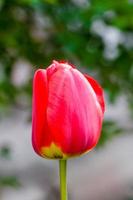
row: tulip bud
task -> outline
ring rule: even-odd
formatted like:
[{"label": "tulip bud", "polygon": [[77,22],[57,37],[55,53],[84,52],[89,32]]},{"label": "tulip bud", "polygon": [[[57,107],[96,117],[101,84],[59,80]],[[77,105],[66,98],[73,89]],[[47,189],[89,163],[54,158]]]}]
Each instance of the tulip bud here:
[{"label": "tulip bud", "polygon": [[56,159],[65,159],[83,154],[89,151],[95,147],[99,139],[102,125],[104,110],[104,101],[102,88],[99,85],[93,78],[87,75],[84,75],[71,65],[66,62],[60,62],[55,61],[46,69],[40,69],[36,71],[33,80],[33,87],[32,130],[32,142],[35,152],[41,156],[47,158]]}]

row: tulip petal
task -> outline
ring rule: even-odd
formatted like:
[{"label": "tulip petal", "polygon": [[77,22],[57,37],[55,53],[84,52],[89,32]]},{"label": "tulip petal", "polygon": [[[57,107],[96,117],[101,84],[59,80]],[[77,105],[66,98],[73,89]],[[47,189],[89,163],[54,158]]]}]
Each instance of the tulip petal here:
[{"label": "tulip petal", "polygon": [[49,91],[48,95],[47,114],[47,120],[48,124],[54,143],[62,149],[64,153],[69,154],[75,155],[76,154],[80,154],[85,152],[92,148],[96,144],[99,139],[102,121],[102,117],[99,105],[97,105],[97,99],[95,93],[90,84],[78,70],[71,68],[65,68],[61,67],[51,77],[48,87],[48,91]]},{"label": "tulip petal", "polygon": [[101,107],[103,114],[105,110],[104,96],[103,98],[103,91],[102,87],[98,84],[98,82],[88,75],[86,74],[84,74],[85,77],[91,85],[97,96],[98,101]]},{"label": "tulip petal", "polygon": [[51,142],[51,136],[49,133],[46,120],[46,114],[47,98],[48,94],[47,93],[47,81],[46,70],[40,69],[41,70],[37,70],[34,76],[33,83],[33,99],[32,106],[33,104],[32,115],[32,136],[32,140],[33,146],[35,150],[38,154],[40,154],[40,150],[42,146],[45,146],[50,144]]}]

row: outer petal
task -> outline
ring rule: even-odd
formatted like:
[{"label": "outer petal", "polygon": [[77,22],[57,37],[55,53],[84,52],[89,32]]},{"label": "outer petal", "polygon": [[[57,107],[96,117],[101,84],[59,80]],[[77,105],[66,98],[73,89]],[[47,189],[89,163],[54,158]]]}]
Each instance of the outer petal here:
[{"label": "outer petal", "polygon": [[104,100],[103,91],[101,87],[98,83],[98,82],[88,75],[86,74],[84,74],[85,77],[91,85],[97,96],[97,98],[103,112],[104,114],[105,109],[105,105]]},{"label": "outer petal", "polygon": [[40,69],[41,70],[37,70],[34,76],[33,83],[33,91],[32,114],[32,141],[34,149],[39,155],[40,153],[41,147],[45,145],[46,146],[48,146],[51,142],[51,136],[48,129],[47,124],[46,114],[47,100],[48,93],[47,88],[47,81],[46,70]]},{"label": "outer petal", "polygon": [[49,92],[48,96],[47,113],[47,119],[48,125],[54,141],[54,143],[62,149],[65,154],[75,155],[83,153],[87,151],[95,146],[99,138],[102,122],[102,115],[101,110],[94,91],[91,86],[84,77],[78,70],[71,68],[67,68],[61,67],[54,73],[52,75],[49,82],[49,86],[48,90]]}]

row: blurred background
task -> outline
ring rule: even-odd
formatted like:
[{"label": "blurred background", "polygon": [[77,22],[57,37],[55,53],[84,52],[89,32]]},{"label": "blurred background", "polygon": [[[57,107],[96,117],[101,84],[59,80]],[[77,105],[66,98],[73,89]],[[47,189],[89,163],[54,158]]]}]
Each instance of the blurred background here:
[{"label": "blurred background", "polygon": [[31,144],[31,109],[32,79],[34,72],[37,68],[44,68],[48,66],[53,59],[60,60],[66,60],[77,66],[82,72],[87,72],[100,82],[105,91],[106,105],[105,121],[103,127],[102,135],[97,148],[88,154],[79,158],[69,160],[68,166],[69,200],[133,200],[133,194],[133,106],[133,0],[63,0],[0,0],[0,200],[59,200],[58,179],[58,162],[42,159],[34,153]]}]

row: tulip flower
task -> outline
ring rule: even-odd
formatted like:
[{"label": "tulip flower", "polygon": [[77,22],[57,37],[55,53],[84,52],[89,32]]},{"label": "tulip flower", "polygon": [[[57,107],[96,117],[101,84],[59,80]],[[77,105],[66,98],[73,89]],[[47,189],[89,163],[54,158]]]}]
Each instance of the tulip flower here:
[{"label": "tulip flower", "polygon": [[[33,83],[32,124],[32,141],[33,147],[36,153],[41,156],[45,158],[65,160],[72,157],[81,155],[93,149],[96,145],[99,139],[101,131],[104,112],[104,102],[103,91],[100,85],[91,77],[89,75],[83,74],[79,71],[72,65],[66,62],[60,62],[55,61],[46,69],[40,69],[36,71],[33,79]],[[62,170],[62,165],[60,165],[60,169]]]}]

